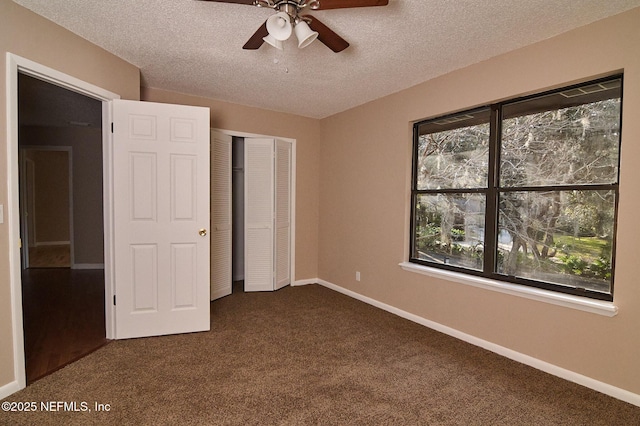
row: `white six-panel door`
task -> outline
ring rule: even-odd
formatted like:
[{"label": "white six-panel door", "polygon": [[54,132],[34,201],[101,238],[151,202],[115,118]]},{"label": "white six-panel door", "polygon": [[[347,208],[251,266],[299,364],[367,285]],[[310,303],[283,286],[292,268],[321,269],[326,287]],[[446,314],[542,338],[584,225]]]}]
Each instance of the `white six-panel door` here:
[{"label": "white six-panel door", "polygon": [[210,238],[209,234],[210,214],[209,108],[117,100],[113,102],[114,206],[116,339],[209,330],[210,276]]},{"label": "white six-panel door", "polygon": [[232,136],[216,131],[211,131],[211,172],[212,176],[211,195],[212,201],[211,228],[211,301],[232,294]]}]

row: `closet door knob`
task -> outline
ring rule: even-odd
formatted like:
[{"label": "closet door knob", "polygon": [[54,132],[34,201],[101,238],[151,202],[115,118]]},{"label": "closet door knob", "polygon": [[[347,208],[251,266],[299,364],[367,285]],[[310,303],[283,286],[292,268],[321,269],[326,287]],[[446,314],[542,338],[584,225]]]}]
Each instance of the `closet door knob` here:
[{"label": "closet door knob", "polygon": [[200,229],[198,233],[199,233],[199,235],[204,237],[205,236],[207,235],[207,230],[203,228],[204,229]]}]

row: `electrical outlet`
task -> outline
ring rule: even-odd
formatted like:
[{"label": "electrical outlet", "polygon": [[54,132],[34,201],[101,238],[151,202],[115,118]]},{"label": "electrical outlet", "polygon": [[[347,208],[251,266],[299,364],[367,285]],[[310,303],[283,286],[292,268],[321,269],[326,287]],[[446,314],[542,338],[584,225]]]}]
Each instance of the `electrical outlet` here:
[{"label": "electrical outlet", "polygon": [[356,281],[360,281],[361,280],[361,276],[359,271],[356,271]]}]

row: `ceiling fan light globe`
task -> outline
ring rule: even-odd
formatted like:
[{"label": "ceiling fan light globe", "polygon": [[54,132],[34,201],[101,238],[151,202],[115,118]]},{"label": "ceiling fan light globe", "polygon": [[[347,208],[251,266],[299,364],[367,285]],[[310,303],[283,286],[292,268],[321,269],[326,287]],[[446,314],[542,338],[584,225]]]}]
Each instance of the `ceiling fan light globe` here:
[{"label": "ceiling fan light globe", "polygon": [[318,33],[312,30],[306,22],[301,21],[296,24],[294,30],[296,36],[298,40],[298,48],[302,49],[310,44],[318,37]]},{"label": "ceiling fan light globe", "polygon": [[274,15],[268,18],[266,25],[267,25],[267,30],[270,35],[277,40],[284,41],[288,39],[291,35],[293,31],[293,26],[291,23],[291,19],[286,12],[279,12]]},{"label": "ceiling fan light globe", "polygon": [[269,35],[265,37],[264,36],[263,41],[279,50],[284,50],[284,45],[282,41],[275,39],[273,36]]}]

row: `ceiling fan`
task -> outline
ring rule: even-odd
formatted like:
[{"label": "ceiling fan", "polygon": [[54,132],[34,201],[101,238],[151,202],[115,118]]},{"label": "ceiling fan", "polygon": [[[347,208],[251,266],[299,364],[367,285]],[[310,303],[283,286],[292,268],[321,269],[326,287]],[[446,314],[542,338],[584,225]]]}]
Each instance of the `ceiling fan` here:
[{"label": "ceiling fan", "polygon": [[295,33],[299,48],[304,48],[317,38],[334,52],[340,52],[348,47],[349,43],[317,19],[309,15],[300,15],[305,9],[320,10],[361,7],[380,6],[388,6],[388,0],[202,0],[228,3],[243,4],[274,9],[276,13],[269,18],[251,37],[244,45],[242,49],[253,50],[258,49],[265,42],[281,50],[283,49],[283,42],[289,39],[291,35]]}]

